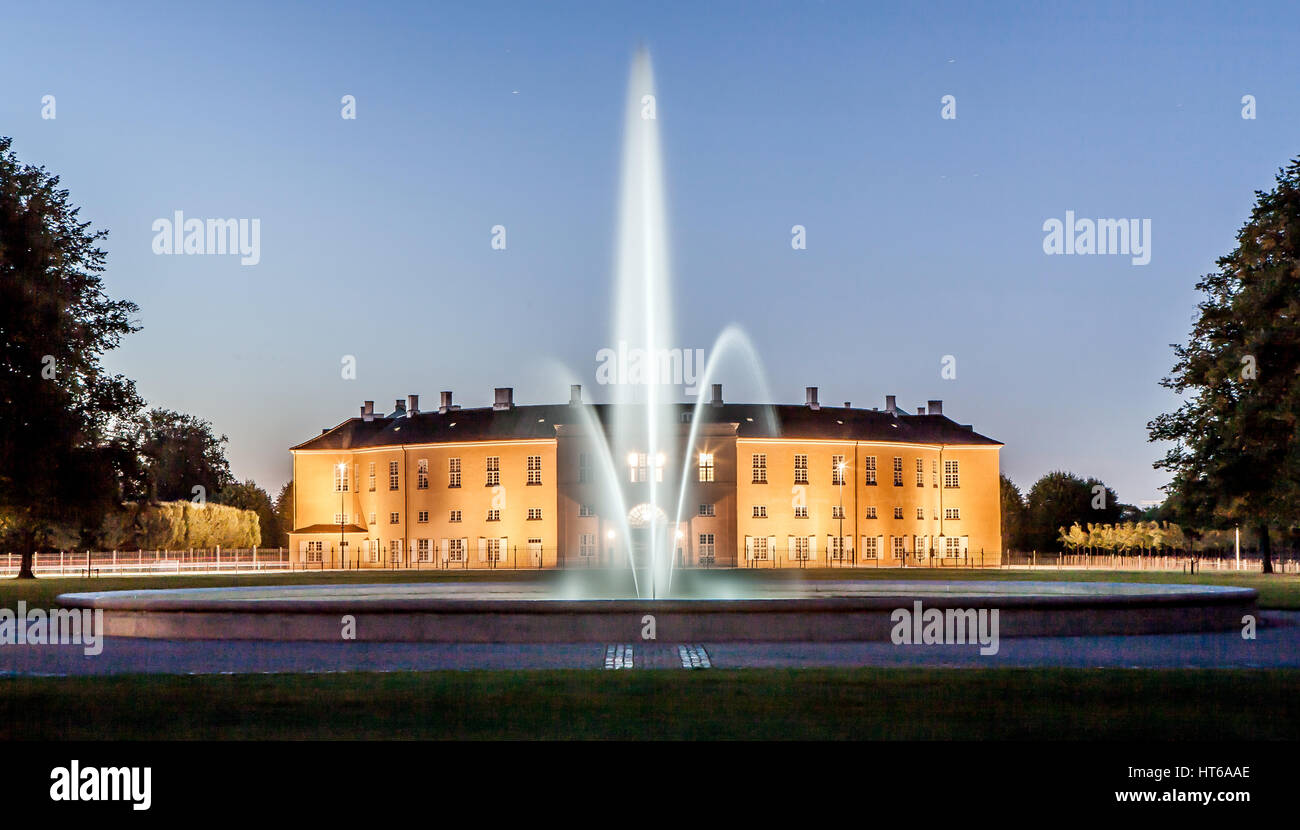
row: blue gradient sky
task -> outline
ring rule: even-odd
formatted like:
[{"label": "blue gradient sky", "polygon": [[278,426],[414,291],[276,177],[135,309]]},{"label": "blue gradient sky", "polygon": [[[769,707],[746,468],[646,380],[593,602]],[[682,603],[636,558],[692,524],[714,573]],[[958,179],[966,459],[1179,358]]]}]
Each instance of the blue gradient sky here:
[{"label": "blue gradient sky", "polygon": [[[514,386],[519,403],[566,401],[567,387],[551,361],[568,365],[594,398],[595,352],[607,345],[621,117],[629,58],[639,40],[654,54],[667,172],[679,346],[706,349],[727,322],[740,322],[759,345],[775,398],[801,403],[804,385],[820,385],[822,401],[877,407],[890,392],[909,408],[942,397],[948,415],[1006,443],[1002,468],[1023,487],[1056,467],[1103,478],[1127,502],[1156,498],[1165,475],[1150,468],[1161,449],[1146,442],[1145,422],[1176,402],[1158,383],[1195,316],[1194,281],[1230,248],[1258,190],[1300,149],[1300,52],[1291,4],[1038,4],[671,3],[667,4],[320,5],[11,4],[0,30],[0,126],[22,158],[60,173],[86,218],[109,230],[109,292],[138,302],[142,327],[107,362],[135,379],[150,403],[195,413],[229,436],[233,470],[274,492],[290,475],[288,447],[353,414],[367,397],[388,411],[396,397],[418,392],[427,408],[448,388],[464,406],[490,404],[492,386]],[[190,217],[260,217],[262,263],[242,268],[236,257],[155,257],[150,224],[180,208]],[[1118,256],[1044,256],[1042,222],[1069,209],[1081,216],[1151,218],[1154,256],[1144,268]],[[752,399],[756,389],[739,370],[724,377],[728,400]],[[508,227],[508,251],[490,249],[490,227]],[[808,250],[790,249],[791,225],[808,227]],[[957,96],[957,121],[940,120],[942,95]],[[340,379],[341,355],[357,356],[358,379]],[[342,95],[357,96],[358,119],[339,118]],[[1257,96],[1258,120],[1240,118],[1242,95]],[[940,358],[957,357],[957,379],[940,380]],[[57,120],[40,118],[44,94],[57,96]]]}]

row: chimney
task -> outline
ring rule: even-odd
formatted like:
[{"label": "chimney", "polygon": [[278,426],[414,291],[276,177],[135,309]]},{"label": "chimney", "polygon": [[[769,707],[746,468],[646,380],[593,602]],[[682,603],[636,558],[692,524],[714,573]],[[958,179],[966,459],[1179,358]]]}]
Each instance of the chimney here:
[{"label": "chimney", "polygon": [[363,402],[363,406],[361,408],[361,416],[364,421],[373,421],[374,417],[374,400],[368,400]]},{"label": "chimney", "polygon": [[712,392],[710,404],[715,407],[719,407],[723,405],[722,388],[722,383],[716,383],[711,385],[711,392]]},{"label": "chimney", "polygon": [[439,414],[445,414],[454,409],[452,403],[453,391],[442,391],[440,394],[440,401]]},{"label": "chimney", "polygon": [[918,406],[917,411],[917,415],[926,415],[926,408],[923,406]]},{"label": "chimney", "polygon": [[495,388],[495,399],[493,407],[494,411],[509,410],[513,408],[513,388],[506,387],[504,388]]},{"label": "chimney", "polygon": [[395,411],[391,417],[401,417],[406,414],[405,403],[402,399],[396,399],[395,404]]},{"label": "chimney", "polygon": [[943,411],[942,400],[928,400],[928,413],[931,415],[942,415]]},{"label": "chimney", "polygon": [[820,406],[818,402],[818,387],[812,386],[806,388],[806,404],[810,409],[819,410]]},{"label": "chimney", "polygon": [[851,401],[845,401],[844,404],[844,408],[849,409],[851,409]]},{"label": "chimney", "polygon": [[886,400],[885,411],[896,415],[896,395],[887,395]]},{"label": "chimney", "polygon": [[414,415],[418,413],[418,404],[419,396],[413,394],[408,396],[408,405],[407,407],[408,415]]},{"label": "chimney", "polygon": [[573,406],[577,406],[582,404],[581,385],[577,384],[570,385],[571,394],[570,405]]}]

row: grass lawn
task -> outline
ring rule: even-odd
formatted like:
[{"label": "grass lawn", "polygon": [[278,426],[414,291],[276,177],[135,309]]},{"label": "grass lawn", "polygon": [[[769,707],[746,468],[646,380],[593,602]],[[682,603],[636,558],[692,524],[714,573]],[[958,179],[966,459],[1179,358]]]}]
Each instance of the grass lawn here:
[{"label": "grass lawn", "polygon": [[818,669],[814,670],[604,671],[494,671],[222,676],[127,676],[104,678],[0,678],[0,740],[293,739],[799,739],[1120,740],[1294,740],[1300,737],[1300,671],[1017,669]]},{"label": "grass lawn", "polygon": [[[1126,582],[1227,585],[1254,588],[1259,591],[1261,608],[1300,610],[1300,575],[1264,575],[1256,573],[1216,572],[1189,574],[1153,571],[1056,570],[1048,568],[1034,571],[993,569],[869,568],[823,568],[796,570],[729,570],[713,572],[685,571],[686,579],[707,579],[714,573],[741,579],[881,579],[1012,580]],[[0,579],[0,606],[13,608],[18,600],[25,600],[29,606],[51,607],[57,594],[80,591],[99,591],[152,588],[217,587],[238,585],[396,583],[435,581],[527,581],[559,579],[563,572],[523,570],[459,571],[406,571],[342,572],[298,572],[287,574],[189,576],[185,575],[86,578],[70,577],[19,581],[12,578]]]}]

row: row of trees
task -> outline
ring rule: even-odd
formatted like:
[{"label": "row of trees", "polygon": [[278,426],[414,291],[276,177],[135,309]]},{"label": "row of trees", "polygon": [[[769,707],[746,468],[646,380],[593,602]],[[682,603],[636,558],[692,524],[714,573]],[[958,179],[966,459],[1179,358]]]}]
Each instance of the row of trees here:
[{"label": "row of trees", "polygon": [[1130,521],[1117,524],[1100,524],[1088,523],[1083,526],[1076,522],[1067,529],[1063,527],[1059,530],[1058,543],[1066,549],[1076,552],[1096,553],[1100,552],[1124,554],[1135,551],[1145,554],[1161,554],[1168,550],[1179,551],[1189,550],[1190,541],[1178,524],[1154,521]]},{"label": "row of trees", "polygon": [[139,506],[178,501],[194,504],[213,502],[256,512],[262,544],[282,544],[286,529],[270,496],[253,482],[235,482],[224,454],[225,436],[216,437],[207,421],[165,409],[146,409],[132,379],[105,370],[101,358],[137,329],[135,303],[109,298],[102,281],[107,256],[100,246],[108,231],[91,229],[54,176],[41,167],[23,164],[11,150],[11,139],[0,136],[0,543],[23,554],[20,576],[31,576],[31,553],[69,535],[85,546],[101,547],[107,536],[122,532],[123,516],[143,516]]}]

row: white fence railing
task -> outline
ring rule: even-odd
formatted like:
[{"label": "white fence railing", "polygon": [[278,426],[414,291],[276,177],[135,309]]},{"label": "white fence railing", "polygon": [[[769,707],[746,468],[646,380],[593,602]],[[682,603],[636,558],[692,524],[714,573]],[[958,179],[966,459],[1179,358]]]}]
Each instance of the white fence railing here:
[{"label": "white fence railing", "polygon": [[[95,576],[185,573],[247,573],[291,570],[287,548],[225,549],[218,547],[211,549],[105,551],[70,551],[42,552],[34,554],[33,570],[37,576]],[[17,553],[0,554],[0,575],[16,575],[19,569],[20,557]]]},{"label": "white fence railing", "polygon": [[[1016,552],[1003,555],[1003,568],[1146,571],[1203,572],[1262,572],[1262,558],[1244,555],[1238,561],[1235,556],[1221,557],[1150,554],[1146,555],[1124,554],[1065,554],[1054,552]],[[1300,573],[1300,560],[1289,553],[1272,556],[1273,572],[1293,574]]]}]

